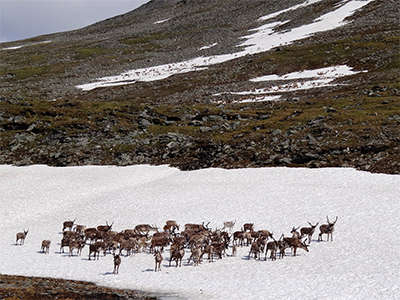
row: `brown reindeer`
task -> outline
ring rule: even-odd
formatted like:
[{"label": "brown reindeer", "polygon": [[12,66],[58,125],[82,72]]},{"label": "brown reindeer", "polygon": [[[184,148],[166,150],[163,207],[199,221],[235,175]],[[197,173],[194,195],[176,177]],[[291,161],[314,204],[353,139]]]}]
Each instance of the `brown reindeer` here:
[{"label": "brown reindeer", "polygon": [[189,264],[192,259],[195,267],[196,266],[201,262],[202,251],[200,247],[198,246],[193,246],[191,249],[191,254],[189,258],[187,263]]},{"label": "brown reindeer", "polygon": [[163,259],[163,257],[161,253],[161,251],[157,250],[156,250],[154,254],[155,260],[155,272],[160,271],[161,271],[161,263]]},{"label": "brown reindeer", "polygon": [[278,245],[277,241],[273,240],[273,241],[268,242],[266,246],[265,257],[265,261],[267,258],[268,249],[270,252],[270,259],[272,260],[276,260],[276,254],[278,246]]},{"label": "brown reindeer", "polygon": [[175,230],[179,230],[179,226],[175,220],[167,220],[166,223],[165,227],[164,225],[164,230],[166,230],[172,233],[176,232],[175,231]]},{"label": "brown reindeer", "polygon": [[96,255],[98,260],[100,255],[100,251],[103,250],[103,252],[105,247],[104,242],[100,242],[98,241],[93,244],[90,244],[89,247],[89,261],[90,260],[92,252],[94,254],[94,258],[96,261]]},{"label": "brown reindeer", "polygon": [[301,235],[300,238],[302,238],[307,235],[308,237],[308,242],[310,245],[312,238],[312,236],[314,232],[316,227],[318,226],[319,222],[318,222],[314,225],[311,224],[313,223],[307,222],[311,227],[302,227],[300,230]]},{"label": "brown reindeer", "polygon": [[172,239],[168,236],[162,236],[158,237],[153,237],[151,240],[150,252],[152,252],[156,247],[160,247],[161,251],[163,251],[164,247],[167,247],[172,241]]},{"label": "brown reindeer", "polygon": [[245,223],[243,226],[243,230],[244,232],[249,231],[254,231],[254,224],[252,223]]},{"label": "brown reindeer", "polygon": [[69,238],[62,238],[60,246],[60,253],[64,253],[64,247],[69,247],[69,245],[71,241]]},{"label": "brown reindeer", "polygon": [[20,241],[19,245],[23,245],[24,243],[24,241],[28,233],[29,229],[27,230],[25,232],[25,230],[22,232],[18,232],[16,235],[16,245],[18,245],[18,241]]},{"label": "brown reindeer", "polygon": [[322,237],[323,234],[327,234],[327,241],[329,241],[329,236],[331,237],[331,241],[333,241],[333,233],[335,224],[337,221],[338,217],[336,215],[336,218],[334,222],[330,222],[328,217],[327,215],[327,220],[328,224],[324,224],[319,227],[320,231],[318,239],[318,241],[322,241],[323,240]]},{"label": "brown reindeer", "polygon": [[121,257],[118,255],[113,254],[115,255],[113,255],[114,267],[113,274],[118,274],[120,265],[121,263]]},{"label": "brown reindeer", "polygon": [[238,245],[242,246],[243,245],[244,237],[244,232],[242,231],[236,231],[235,233],[234,231],[233,238],[233,243],[234,245]]},{"label": "brown reindeer", "polygon": [[82,225],[75,225],[74,230],[76,232],[81,234],[85,232],[84,231],[86,228],[86,226]]},{"label": "brown reindeer", "polygon": [[51,242],[50,240],[43,240],[41,245],[41,249],[42,253],[48,254],[49,252],[49,250]]},{"label": "brown reindeer", "polygon": [[73,250],[76,249],[77,249],[77,255],[81,255],[82,250],[84,247],[85,246],[85,242],[83,240],[79,239],[77,240],[75,240],[69,241],[68,248],[69,246],[69,256],[73,256]]},{"label": "brown reindeer", "polygon": [[211,223],[209,221],[205,226],[203,221],[202,224],[185,224],[185,231],[193,231],[197,232],[202,231],[208,231],[211,229],[207,226]]},{"label": "brown reindeer", "polygon": [[112,227],[114,222],[113,221],[111,225],[110,226],[106,220],[106,225],[101,225],[97,226],[97,231],[102,232],[106,232],[111,231]]},{"label": "brown reindeer", "polygon": [[261,252],[259,244],[258,245],[257,241],[254,241],[251,245],[249,254],[248,255],[248,259],[252,258],[251,257],[251,254],[254,254],[254,259],[257,259],[257,256],[260,260],[261,258],[260,252]]},{"label": "brown reindeer", "polygon": [[68,228],[70,229],[68,230],[72,230],[72,228],[76,220],[75,218],[72,222],[71,220],[65,221],[63,223],[63,227],[62,231],[63,231]]},{"label": "brown reindeer", "polygon": [[178,267],[178,263],[179,263],[179,267],[181,267],[182,260],[185,253],[184,247],[179,247],[181,248],[175,248],[170,257],[169,266],[171,266],[171,261],[174,260],[176,261],[176,267]]},{"label": "brown reindeer", "polygon": [[98,230],[95,228],[86,228],[84,231],[85,241],[89,240],[91,242],[96,240],[98,236]]},{"label": "brown reindeer", "polygon": [[296,256],[297,248],[300,248],[308,252],[309,252],[308,247],[305,243],[306,242],[302,242],[299,238],[295,237],[285,237],[284,236],[283,241],[287,243],[289,247],[293,250],[293,256]]}]

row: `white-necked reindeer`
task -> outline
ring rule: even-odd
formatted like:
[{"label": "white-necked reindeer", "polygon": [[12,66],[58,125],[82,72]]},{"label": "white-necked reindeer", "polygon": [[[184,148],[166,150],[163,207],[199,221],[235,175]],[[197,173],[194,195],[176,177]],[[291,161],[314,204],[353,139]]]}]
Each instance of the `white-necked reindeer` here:
[{"label": "white-necked reindeer", "polygon": [[23,245],[24,243],[24,241],[28,233],[29,229],[27,230],[25,232],[25,230],[22,232],[18,232],[16,235],[16,245],[18,245],[18,241],[20,241],[19,245]]},{"label": "white-necked reindeer", "polygon": [[224,225],[222,229],[223,230],[228,229],[230,233],[231,231],[232,233],[233,228],[236,223],[236,219],[235,221],[227,221],[223,223]]}]

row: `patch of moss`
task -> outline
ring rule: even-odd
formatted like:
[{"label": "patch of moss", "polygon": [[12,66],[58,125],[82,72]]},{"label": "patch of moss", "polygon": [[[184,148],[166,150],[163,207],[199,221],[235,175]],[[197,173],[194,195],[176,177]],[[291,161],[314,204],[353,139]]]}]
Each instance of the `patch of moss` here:
[{"label": "patch of moss", "polygon": [[97,47],[94,47],[90,48],[80,48],[75,50],[76,53],[75,58],[80,60],[82,59],[86,59],[88,58],[106,54],[108,53],[108,50],[104,48]]}]

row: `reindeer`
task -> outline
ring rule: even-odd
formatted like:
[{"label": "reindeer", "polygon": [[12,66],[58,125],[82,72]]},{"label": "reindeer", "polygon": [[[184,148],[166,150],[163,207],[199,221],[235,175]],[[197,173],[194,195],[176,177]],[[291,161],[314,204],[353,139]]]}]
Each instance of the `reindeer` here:
[{"label": "reindeer", "polygon": [[267,243],[266,248],[265,255],[265,259],[266,261],[267,257],[268,250],[270,250],[270,259],[272,260],[276,260],[276,254],[278,246],[278,244],[276,240],[274,238],[274,240]]},{"label": "reindeer", "polygon": [[158,231],[158,228],[154,225],[152,226],[148,224],[140,224],[136,226],[135,225],[135,229],[136,233],[140,234],[144,234],[146,235],[151,231]]},{"label": "reindeer", "polygon": [[42,253],[48,254],[49,253],[49,249],[51,242],[50,240],[43,240],[41,245],[41,249]]},{"label": "reindeer", "polygon": [[301,235],[300,238],[303,238],[306,234],[308,237],[308,242],[310,245],[312,237],[312,236],[315,230],[315,229],[319,223],[318,221],[315,225],[313,225],[309,222],[306,222],[312,227],[302,227],[300,230]]},{"label": "reindeer", "polygon": [[29,229],[27,230],[25,232],[25,230],[22,232],[18,232],[16,235],[16,245],[18,245],[18,242],[19,240],[20,242],[19,246],[24,244],[24,241],[28,233]]},{"label": "reindeer", "polygon": [[302,242],[299,238],[295,237],[285,237],[284,236],[283,241],[287,243],[289,247],[293,250],[293,256],[296,256],[297,248],[300,248],[308,252],[309,252],[308,247],[305,243],[306,242]]},{"label": "reindeer", "polygon": [[254,259],[257,259],[258,256],[260,260],[261,258],[260,252],[261,252],[259,244],[258,245],[257,241],[254,241],[251,245],[249,254],[248,255],[248,259],[252,258],[251,257],[251,254],[254,254]]},{"label": "reindeer", "polygon": [[187,263],[189,264],[192,259],[195,267],[197,265],[201,262],[202,253],[202,250],[200,246],[198,245],[193,245],[191,249],[191,254],[189,258]]},{"label": "reindeer", "polygon": [[161,247],[161,251],[163,251],[163,248],[169,245],[172,241],[172,239],[168,236],[162,236],[158,237],[153,237],[151,241],[150,252],[156,248],[154,247]]},{"label": "reindeer", "polygon": [[69,246],[69,256],[73,256],[73,250],[76,249],[77,249],[77,255],[81,255],[82,250],[84,247],[85,246],[85,242],[83,240],[79,239],[77,240],[75,240],[69,241],[68,248]]},{"label": "reindeer", "polygon": [[155,260],[155,272],[160,271],[161,271],[161,263],[163,259],[163,257],[161,253],[161,251],[157,250],[156,250],[154,254]]},{"label": "reindeer", "polygon": [[244,236],[244,232],[242,231],[236,231],[235,233],[234,231],[233,238],[233,244],[236,245],[237,245],[237,242],[236,241],[238,240],[240,246],[244,245],[243,244]]},{"label": "reindeer", "polygon": [[74,230],[76,232],[80,234],[84,233],[84,231],[86,228],[86,226],[82,225],[75,225]]},{"label": "reindeer", "polygon": [[234,221],[227,221],[223,223],[224,225],[222,229],[222,230],[227,229],[228,229],[231,234],[231,230],[232,231],[235,224],[236,224],[236,220]]},{"label": "reindeer", "polygon": [[89,247],[89,260],[91,260],[90,258],[92,253],[94,253],[94,258],[96,261],[96,254],[97,256],[97,261],[99,258],[100,254],[100,250],[103,249],[103,251],[105,247],[103,242],[95,242],[94,244],[90,244]]},{"label": "reindeer", "polygon": [[90,242],[95,241],[97,238],[98,234],[98,230],[95,228],[86,228],[84,231],[85,241],[90,240]]},{"label": "reindeer", "polygon": [[121,257],[118,255],[113,254],[115,255],[113,255],[114,267],[113,274],[118,274],[120,265],[121,263]]},{"label": "reindeer", "polygon": [[76,219],[75,219],[72,221],[68,220],[68,221],[63,222],[63,227],[62,231],[63,231],[68,228],[70,229],[68,230],[72,230],[72,228]]},{"label": "reindeer", "polygon": [[300,234],[298,231],[298,230],[300,227],[300,226],[296,228],[297,227],[293,226],[291,232],[289,232],[293,235],[291,236],[295,238],[300,238],[301,235]]},{"label": "reindeer", "polygon": [[175,220],[168,220],[167,219],[166,224],[164,227],[164,231],[168,231],[172,233],[176,232],[175,231],[175,230],[179,230],[179,226]]},{"label": "reindeer", "polygon": [[243,229],[242,231],[246,232],[247,230],[251,232],[254,231],[254,224],[252,223],[246,223],[243,225]]},{"label": "reindeer", "polygon": [[205,226],[203,221],[202,224],[185,224],[185,231],[198,231],[196,232],[203,231],[210,231],[210,228],[207,226],[211,223],[209,221]]},{"label": "reindeer", "polygon": [[323,240],[322,237],[323,234],[327,234],[327,241],[329,241],[329,236],[331,237],[331,241],[333,241],[333,236],[334,226],[337,221],[338,217],[336,215],[336,218],[334,222],[330,222],[328,217],[327,215],[327,220],[328,224],[324,224],[319,227],[320,231],[318,239],[318,241],[322,241]]},{"label": "reindeer", "polygon": [[111,225],[110,226],[106,220],[106,225],[101,225],[97,226],[97,231],[102,232],[106,232],[111,231],[112,227],[114,222],[113,221]]},{"label": "reindeer", "polygon": [[264,238],[267,239],[271,237],[272,235],[270,234],[272,233],[267,230],[260,230],[256,233],[258,233],[258,237],[260,238]]},{"label": "reindeer", "polygon": [[251,244],[253,240],[252,232],[247,232],[247,231],[243,233],[243,239],[246,239],[246,246],[252,245]]},{"label": "reindeer", "polygon": [[69,245],[71,241],[69,238],[62,238],[60,248],[60,253],[64,253],[64,247],[69,247]]},{"label": "reindeer", "polygon": [[180,267],[181,267],[182,260],[185,253],[184,247],[175,248],[170,257],[169,266],[171,266],[171,261],[174,260],[176,261],[176,267],[178,267],[178,262]]},{"label": "reindeer", "polygon": [[236,256],[237,251],[237,247],[238,246],[234,245],[232,247],[232,252],[231,256],[234,257]]}]

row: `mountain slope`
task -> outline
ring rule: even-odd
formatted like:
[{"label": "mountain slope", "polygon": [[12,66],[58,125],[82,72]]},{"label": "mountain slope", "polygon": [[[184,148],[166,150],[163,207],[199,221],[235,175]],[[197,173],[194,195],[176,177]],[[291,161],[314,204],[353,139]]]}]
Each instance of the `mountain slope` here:
[{"label": "mountain slope", "polygon": [[[0,50],[0,103],[1,149],[0,162],[21,164],[44,163],[55,165],[156,163],[168,163],[187,169],[214,166],[230,167],[283,165],[298,166],[353,166],[371,171],[399,173],[399,95],[399,4],[394,1],[237,1],[166,1],[151,1],[134,11],[75,31],[44,36],[25,41],[4,44],[3,48],[25,46],[17,49]],[[324,68],[334,66],[349,66],[357,74],[336,79],[332,85],[311,89],[295,89],[279,92],[280,102],[232,103],[245,100],[261,100],[254,90],[283,86],[287,82],[254,82],[250,80],[261,76]],[[118,75],[125,71],[143,69],[164,64],[186,62],[196,57],[215,58],[234,54],[238,57],[197,71],[174,75],[160,80],[98,88],[86,91],[75,86],[94,82],[100,77]],[[270,51],[249,50],[251,45],[237,46],[247,41],[242,38],[255,33],[250,30],[275,24],[270,35],[264,35],[262,41],[269,42],[276,37],[288,38],[302,28],[311,28],[330,15],[338,17],[341,8],[354,3],[362,8],[351,13],[343,25],[332,30],[315,33],[304,39],[292,40],[290,45],[274,45]],[[305,84],[304,81],[290,81],[292,85]],[[266,20],[260,18],[282,11]],[[274,91],[264,96],[277,96]]]}]

